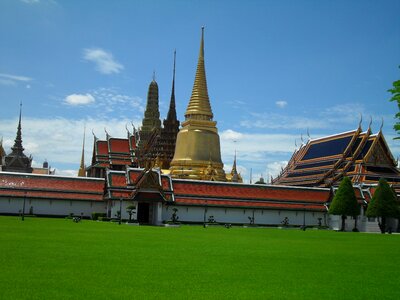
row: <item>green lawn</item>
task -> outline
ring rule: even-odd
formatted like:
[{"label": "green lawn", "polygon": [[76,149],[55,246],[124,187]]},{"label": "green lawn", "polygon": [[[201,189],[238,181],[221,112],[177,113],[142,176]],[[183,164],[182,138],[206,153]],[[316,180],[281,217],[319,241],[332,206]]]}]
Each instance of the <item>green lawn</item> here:
[{"label": "green lawn", "polygon": [[74,223],[70,220],[56,219],[26,218],[24,222],[15,217],[4,217],[0,218],[0,299],[129,299],[229,299],[233,298],[248,299],[400,299],[400,235],[388,235],[310,230],[305,231],[256,228],[235,228],[188,226],[173,228],[119,225],[115,223],[88,221]]}]

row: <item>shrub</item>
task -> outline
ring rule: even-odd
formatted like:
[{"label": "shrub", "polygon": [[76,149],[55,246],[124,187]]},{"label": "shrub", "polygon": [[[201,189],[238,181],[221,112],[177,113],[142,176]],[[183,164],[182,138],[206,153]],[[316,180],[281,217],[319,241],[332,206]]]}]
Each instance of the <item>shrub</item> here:
[{"label": "shrub", "polygon": [[93,212],[92,215],[92,220],[98,220],[99,217],[106,217],[106,213],[101,213]]},{"label": "shrub", "polygon": [[370,218],[373,217],[378,217],[378,223],[382,234],[387,231],[386,224],[387,218],[398,218],[400,215],[400,209],[397,200],[396,194],[392,188],[385,179],[381,178],[379,182],[378,186],[369,204],[366,212],[366,216]]},{"label": "shrub", "polygon": [[359,215],[360,210],[351,180],[347,177],[344,177],[341,182],[329,208],[329,214],[337,215],[341,215],[342,222],[341,231],[345,231],[345,221],[347,216],[351,216],[355,217]]}]

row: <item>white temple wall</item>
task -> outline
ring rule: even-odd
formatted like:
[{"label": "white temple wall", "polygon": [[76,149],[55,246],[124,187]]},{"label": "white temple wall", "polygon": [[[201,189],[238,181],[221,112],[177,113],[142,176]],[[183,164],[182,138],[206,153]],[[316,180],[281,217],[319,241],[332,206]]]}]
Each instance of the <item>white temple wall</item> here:
[{"label": "white temple wall", "polygon": [[166,206],[164,204],[162,217],[163,221],[170,221],[173,213],[173,208],[178,209],[177,214],[180,222],[203,222],[205,218],[207,223],[211,215],[217,223],[229,223],[250,224],[250,218],[254,218],[254,224],[267,225],[281,225],[286,216],[288,219],[289,225],[303,225],[304,219],[305,216],[305,225],[312,225],[314,226],[319,224],[318,218],[321,218],[321,224],[326,226],[325,221],[326,216],[324,212],[319,212],[279,210],[253,209],[232,208],[214,207],[208,207],[172,205]]},{"label": "white temple wall", "polygon": [[[380,231],[377,218],[368,218],[362,214],[357,217],[357,229],[361,232],[374,232],[379,233]],[[329,228],[333,230],[340,230],[342,222],[340,215],[329,215]],[[393,232],[397,231],[398,224],[398,220],[393,218],[387,218],[387,229],[391,228]],[[352,231],[354,227],[355,222],[354,218],[348,216],[345,222],[345,231]]]},{"label": "white temple wall", "polygon": [[[25,202],[25,214],[30,214],[31,212],[36,215],[49,215],[64,216],[72,214],[78,216],[90,217],[93,212],[106,212],[106,206],[105,202],[90,201],[62,200],[57,199],[53,200],[43,199],[37,199],[27,198]],[[0,198],[0,213],[17,214],[22,213],[24,198]]]},{"label": "white temple wall", "polygon": [[137,209],[138,205],[137,201],[122,201],[122,203],[119,202],[121,201],[115,200],[111,201],[110,200],[110,205],[111,215],[110,215],[107,217],[113,218],[117,218],[118,210],[119,212],[121,207],[122,209],[122,219],[129,219],[129,215],[126,209],[127,209],[128,206],[134,205],[136,208],[133,214],[132,215],[132,219],[137,219]]}]

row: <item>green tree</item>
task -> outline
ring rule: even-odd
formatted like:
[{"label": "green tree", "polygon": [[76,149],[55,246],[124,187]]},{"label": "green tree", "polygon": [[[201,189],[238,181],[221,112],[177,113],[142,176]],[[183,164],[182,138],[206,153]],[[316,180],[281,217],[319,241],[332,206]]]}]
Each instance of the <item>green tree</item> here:
[{"label": "green tree", "polygon": [[[329,208],[329,214],[337,215],[341,215],[342,222],[341,231],[345,231],[345,221],[347,216],[351,216],[355,218],[359,215],[360,210],[359,205],[356,198],[353,186],[350,179],[348,177],[344,177],[340,184],[338,189],[335,195]],[[357,224],[355,221],[355,227],[352,231],[357,231]]]},{"label": "green tree", "polygon": [[[396,113],[395,118],[399,120],[400,120],[400,80],[398,80],[393,82],[393,87],[387,91],[392,94],[390,101],[396,101],[397,103],[399,112]],[[394,128],[399,135],[400,135],[400,122],[398,121],[397,121],[394,126]],[[395,139],[400,139],[400,137],[396,137]]]},{"label": "green tree", "polygon": [[385,179],[381,178],[379,182],[378,186],[369,204],[366,213],[367,217],[377,217],[379,226],[382,234],[386,232],[386,226],[387,218],[393,217],[394,218],[398,218],[400,214],[399,206],[397,201],[397,197],[394,191]]}]

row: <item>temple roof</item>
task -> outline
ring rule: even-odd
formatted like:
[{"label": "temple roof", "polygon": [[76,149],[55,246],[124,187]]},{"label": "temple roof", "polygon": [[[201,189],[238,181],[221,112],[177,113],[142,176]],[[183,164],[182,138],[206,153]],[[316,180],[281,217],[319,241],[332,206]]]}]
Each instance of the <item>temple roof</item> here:
[{"label": "temple roof", "polygon": [[135,135],[128,132],[128,138],[114,138],[107,134],[106,136],[106,140],[100,140],[96,138],[94,140],[94,147],[93,151],[92,164],[89,168],[105,168],[113,166],[128,166],[133,165],[136,159],[135,155],[136,147],[136,139]]},{"label": "temple roof", "polygon": [[[155,169],[151,172],[156,176],[141,187],[140,186],[147,176],[151,177],[148,170],[132,168],[127,168],[127,171],[115,171],[109,170],[107,173],[107,187],[108,191],[107,196],[108,199],[132,199],[135,192],[141,189],[151,192],[148,187],[152,185],[154,190],[161,190],[167,201],[172,201],[177,204],[185,205],[238,207],[243,208],[251,207],[256,208],[282,209],[301,210],[326,211],[325,203],[329,202],[331,195],[331,189],[321,188],[287,187],[280,186],[260,185],[254,185],[237,183],[217,182],[179,179],[173,179],[168,175],[164,175]],[[157,185],[154,184],[157,177]],[[152,197],[151,201],[155,201]]]},{"label": "temple roof", "polygon": [[0,197],[20,197],[37,198],[53,200],[71,200],[94,201],[103,201],[104,188],[105,184],[104,179],[75,177],[67,177],[52,175],[44,175],[25,173],[0,172]]},{"label": "temple roof", "polygon": [[22,102],[20,105],[19,121],[18,123],[16,136],[14,144],[11,148],[12,152],[5,156],[5,164],[2,170],[14,172],[32,173],[32,169],[31,165],[32,161],[32,157],[27,157],[24,153],[24,149],[22,145],[22,128],[21,124],[22,106]]},{"label": "temple roof", "polygon": [[159,169],[153,169],[131,168],[127,167],[126,171],[121,171],[107,170],[107,199],[120,199],[131,200],[140,192],[150,194],[159,193],[164,201],[174,201],[174,198],[171,178],[167,175],[162,175]]},{"label": "temple roof", "polygon": [[400,173],[397,168],[397,164],[391,152],[381,131],[376,134],[372,134],[370,128],[366,131],[362,132],[361,128],[358,129],[333,135],[311,140],[294,152],[288,164],[282,171],[280,175],[272,181],[272,184],[328,187],[333,185],[337,185],[344,176],[350,176],[354,183],[364,182],[365,183],[373,183],[378,181],[380,177],[386,177],[391,183],[400,182]]}]

